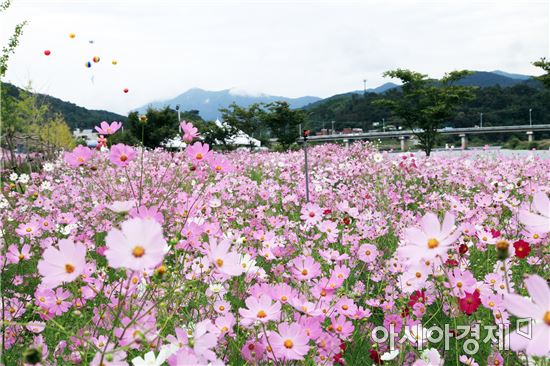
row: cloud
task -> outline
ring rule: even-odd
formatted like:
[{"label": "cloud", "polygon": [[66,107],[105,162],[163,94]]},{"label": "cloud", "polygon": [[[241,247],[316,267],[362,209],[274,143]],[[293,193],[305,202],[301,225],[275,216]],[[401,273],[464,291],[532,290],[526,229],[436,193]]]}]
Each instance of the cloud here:
[{"label": "cloud", "polygon": [[[22,86],[31,80],[37,90],[91,108],[112,110],[121,113],[152,101],[170,98],[192,87],[214,90],[234,88],[232,92],[263,93],[293,97],[305,95],[326,96],[363,88],[363,78],[368,80],[367,87],[375,87],[387,81],[381,74],[386,70],[398,67],[411,68],[436,77],[454,69],[493,70],[532,74],[538,71],[529,63],[549,53],[549,6],[547,1],[475,1],[465,0],[417,1],[413,0],[365,1],[248,1],[170,0],[146,1],[44,1],[17,0],[2,18],[2,44],[9,37],[15,24],[24,19],[31,20],[11,61],[6,79]],[[101,62],[88,70],[83,65],[95,55],[101,56]],[[42,53],[47,47],[53,54],[46,58]],[[117,67],[110,64],[111,59],[118,59]],[[77,35],[73,41],[68,36],[72,31]],[[129,87],[128,95],[121,91]]]}]

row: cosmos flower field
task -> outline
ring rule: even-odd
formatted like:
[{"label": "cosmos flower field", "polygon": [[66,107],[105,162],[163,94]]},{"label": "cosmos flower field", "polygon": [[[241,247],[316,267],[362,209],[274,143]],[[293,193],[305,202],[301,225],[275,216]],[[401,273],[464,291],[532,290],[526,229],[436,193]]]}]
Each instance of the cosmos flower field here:
[{"label": "cosmos flower field", "polygon": [[[356,143],[348,147],[328,145],[309,147],[310,203],[306,202],[303,152],[217,153],[197,140],[178,153],[105,143],[101,151],[78,147],[30,174],[5,174],[1,205],[2,239],[2,344],[4,365],[334,365],[544,365],[550,352],[549,222],[550,159],[532,156],[476,155],[466,152],[452,156],[379,153],[370,143]],[[192,125],[183,125],[189,141],[194,138]]]}]

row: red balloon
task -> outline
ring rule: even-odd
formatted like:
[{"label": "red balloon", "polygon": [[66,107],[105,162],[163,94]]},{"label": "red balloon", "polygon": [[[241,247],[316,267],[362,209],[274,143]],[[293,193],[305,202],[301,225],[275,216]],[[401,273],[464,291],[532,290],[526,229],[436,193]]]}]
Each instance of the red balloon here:
[{"label": "red balloon", "polygon": [[51,51],[49,50],[45,50],[44,53],[47,57],[48,56],[51,54]]},{"label": "red balloon", "polygon": [[123,91],[124,93],[128,93],[129,91],[128,87],[127,89],[126,87]]}]

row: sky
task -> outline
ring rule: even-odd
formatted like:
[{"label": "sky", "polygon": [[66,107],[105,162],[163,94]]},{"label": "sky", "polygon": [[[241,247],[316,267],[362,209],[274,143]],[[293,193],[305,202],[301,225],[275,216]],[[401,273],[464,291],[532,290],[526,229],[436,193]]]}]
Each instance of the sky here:
[{"label": "sky", "polygon": [[[550,0],[484,0],[439,0],[435,1],[405,0],[351,1],[273,0],[117,0],[12,0],[12,6],[1,14],[1,42],[4,46],[18,22],[29,20],[16,52],[10,59],[5,80],[22,87],[32,82],[33,89],[91,109],[104,109],[122,114],[148,103],[172,98],[194,87],[210,90],[234,89],[247,94],[261,93],[291,97],[310,95],[324,97],[363,88],[363,80],[367,78],[367,87],[375,87],[392,80],[382,77],[384,71],[397,68],[408,68],[438,78],[448,71],[463,69],[490,71],[495,70],[532,75],[541,73],[530,62],[550,56]],[[97,64],[91,60],[94,56],[101,57]],[[92,61],[91,69],[84,66],[87,61]],[[50,50],[50,56],[44,56],[44,50]]]}]

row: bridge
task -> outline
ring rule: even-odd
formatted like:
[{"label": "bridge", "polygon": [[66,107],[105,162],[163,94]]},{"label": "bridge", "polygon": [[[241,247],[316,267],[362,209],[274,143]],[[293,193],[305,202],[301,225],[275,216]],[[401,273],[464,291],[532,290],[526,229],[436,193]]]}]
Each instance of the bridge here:
[{"label": "bridge", "polygon": [[[458,135],[461,139],[461,146],[463,149],[467,148],[468,142],[468,135],[478,134],[501,133],[510,133],[525,132],[529,142],[534,141],[534,132],[541,131],[550,131],[550,124],[542,124],[538,125],[527,125],[505,126],[476,127],[458,128],[444,128],[437,131],[444,135]],[[351,140],[365,140],[389,138],[398,138],[401,143],[401,150],[405,151],[407,147],[407,140],[414,136],[415,132],[421,132],[421,130],[398,130],[394,131],[358,133],[348,134],[337,134],[325,135],[309,136],[307,141],[314,142],[325,142],[342,140],[347,146]]]}]

